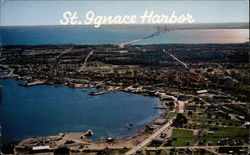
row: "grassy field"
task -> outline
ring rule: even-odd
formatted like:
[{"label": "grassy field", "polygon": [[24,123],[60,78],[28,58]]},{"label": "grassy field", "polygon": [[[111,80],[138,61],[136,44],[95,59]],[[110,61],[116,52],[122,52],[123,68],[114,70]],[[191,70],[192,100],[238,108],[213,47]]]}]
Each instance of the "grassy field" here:
[{"label": "grassy field", "polygon": [[189,130],[177,129],[173,129],[172,137],[177,137],[177,140],[172,142],[172,146],[185,146],[186,144],[186,142],[190,142],[190,144],[192,144],[196,142],[196,138],[198,138],[193,135],[193,131]]},{"label": "grassy field", "polygon": [[221,127],[220,126],[219,131],[217,131],[212,134],[206,135],[202,137],[198,137],[193,135],[193,131],[192,130],[178,129],[173,129],[173,132],[172,137],[177,137],[177,140],[172,142],[172,146],[186,146],[186,143],[188,142],[191,144],[189,145],[194,145],[199,142],[203,142],[205,146],[208,142],[212,142],[215,145],[217,145],[217,142],[223,138],[239,138],[239,139],[243,138],[248,137],[249,131],[249,130],[244,128],[230,127]]},{"label": "grassy field", "polygon": [[177,112],[168,112],[166,118],[166,119],[170,119],[176,116],[177,114]]},{"label": "grassy field", "polygon": [[173,129],[173,132],[172,137],[184,137],[182,138],[187,137],[193,137],[193,131],[189,130],[177,129]]},{"label": "grassy field", "polygon": [[249,129],[244,128],[230,127],[220,127],[218,132],[216,132],[211,136],[214,137],[237,137],[248,136],[249,132]]}]

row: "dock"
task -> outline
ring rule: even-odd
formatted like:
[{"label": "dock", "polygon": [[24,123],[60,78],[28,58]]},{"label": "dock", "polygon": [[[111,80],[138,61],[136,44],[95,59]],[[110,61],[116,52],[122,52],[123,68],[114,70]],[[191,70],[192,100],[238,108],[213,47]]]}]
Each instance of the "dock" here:
[{"label": "dock", "polygon": [[118,90],[119,89],[112,88],[108,88],[110,89],[96,92],[90,92],[89,95],[92,96],[98,95],[102,95],[106,93],[107,93]]},{"label": "dock", "polygon": [[41,85],[47,83],[44,81],[33,81],[35,82],[25,83],[19,84],[20,86],[31,87],[29,86]]},{"label": "dock", "polygon": [[167,109],[167,106],[165,105],[157,105],[153,107],[156,109]]},{"label": "dock", "polygon": [[90,92],[89,94],[90,96],[103,95],[103,94],[111,92],[112,91],[108,91],[107,90],[103,91],[95,92]]}]

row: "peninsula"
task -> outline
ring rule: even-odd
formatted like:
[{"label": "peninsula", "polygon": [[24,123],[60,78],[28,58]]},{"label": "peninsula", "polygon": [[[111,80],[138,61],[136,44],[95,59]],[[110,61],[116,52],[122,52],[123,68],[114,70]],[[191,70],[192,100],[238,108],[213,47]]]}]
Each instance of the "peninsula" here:
[{"label": "peninsula", "polygon": [[[168,154],[181,153],[206,153],[215,154],[235,152],[245,154],[249,145],[249,94],[250,90],[249,59],[249,43],[240,44],[172,44],[150,45],[127,45],[123,47],[116,45],[51,45],[29,46],[2,46],[0,68],[5,74],[0,77],[24,80],[23,86],[32,86],[38,84],[62,85],[80,88],[97,88],[104,89],[107,93],[111,91],[122,91],[160,97],[163,104],[155,108],[166,109],[165,115],[155,120],[152,124],[148,124],[135,135],[126,139],[114,139],[108,136],[105,142],[95,142],[85,138],[86,131],[79,133],[61,133],[55,136],[28,138],[15,143],[3,145],[2,149],[3,153],[13,153],[34,154],[38,153],[57,154],[67,153],[80,154],[157,154],[164,153]],[[92,133],[91,129],[86,133]]]}]

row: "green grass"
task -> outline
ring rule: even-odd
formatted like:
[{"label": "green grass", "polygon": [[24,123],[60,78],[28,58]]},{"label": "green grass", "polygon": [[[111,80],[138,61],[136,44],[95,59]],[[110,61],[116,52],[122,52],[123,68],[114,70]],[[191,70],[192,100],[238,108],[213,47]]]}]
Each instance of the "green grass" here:
[{"label": "green grass", "polygon": [[193,137],[193,131],[189,130],[177,129],[173,129],[172,137]]},{"label": "green grass", "polygon": [[233,127],[229,127],[223,128],[225,127],[221,127],[220,126],[219,131],[216,132],[211,136],[216,137],[237,137],[248,136],[249,132],[249,129],[241,128]]},{"label": "green grass", "polygon": [[175,117],[177,114],[177,112],[168,112],[166,118],[166,119],[170,119]]},{"label": "green grass", "polygon": [[224,124],[229,126],[229,123],[233,124],[230,126],[236,126],[234,125],[239,126],[241,126],[243,123],[241,121],[237,120],[230,119],[230,120],[220,117],[217,119],[214,120],[217,121],[225,123]]},{"label": "green grass", "polygon": [[169,155],[170,154],[170,150],[161,150],[161,151],[160,155]]},{"label": "green grass", "polygon": [[[220,122],[223,124],[221,125],[232,126],[240,126],[244,124],[241,121],[232,119],[228,119],[221,117],[218,118],[212,118],[212,124],[216,122]],[[190,117],[189,115],[188,119],[193,121],[194,122],[201,124],[202,124],[206,125],[204,124],[211,125],[209,124],[208,123],[209,119],[207,119],[207,115],[206,114],[204,115],[194,115]]]},{"label": "green grass", "polygon": [[188,117],[193,121],[199,123],[204,123],[204,125],[207,121],[206,115],[193,115],[192,117]]},{"label": "green grass", "polygon": [[186,142],[190,142],[190,144],[193,144],[196,140],[197,137],[193,136],[193,131],[189,130],[177,129],[173,129],[172,137],[177,137],[177,141],[173,141],[172,144],[172,146],[185,146]]},{"label": "green grass", "polygon": [[172,146],[185,146],[186,144],[186,142],[189,142],[191,146],[192,145],[196,144],[196,143],[201,141],[206,140],[205,144],[205,146],[207,142],[213,142],[214,145],[217,145],[217,142],[223,138],[229,138],[231,137],[238,138],[236,137],[241,138],[248,137],[249,131],[249,130],[244,128],[230,127],[219,127],[219,131],[214,132],[214,134],[210,135],[206,135],[203,137],[199,137],[193,136],[193,131],[189,130],[177,129],[173,129],[173,132],[172,137],[177,137],[177,141],[173,141],[172,144]]}]

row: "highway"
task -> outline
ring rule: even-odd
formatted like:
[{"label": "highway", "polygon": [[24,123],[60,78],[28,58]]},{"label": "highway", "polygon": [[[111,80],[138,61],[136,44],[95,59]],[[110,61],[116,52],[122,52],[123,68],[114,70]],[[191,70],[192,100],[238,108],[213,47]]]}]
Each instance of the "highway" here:
[{"label": "highway", "polygon": [[124,43],[120,43],[119,46],[120,47],[124,47],[125,45],[129,45],[143,40],[156,36],[164,32],[169,32],[169,30],[165,28],[166,29],[164,29],[160,31],[158,29],[158,31],[154,33],[143,37],[139,39],[132,40]]},{"label": "highway", "polygon": [[86,56],[83,66],[77,71],[80,72],[85,68],[85,67],[87,63],[87,61],[89,58],[94,52],[93,50]]},{"label": "highway", "polygon": [[[159,135],[165,130],[169,128],[175,118],[172,119],[168,121],[168,122],[155,132],[146,139],[143,141],[138,145],[127,152],[124,154],[129,155],[137,153],[135,152],[141,149],[145,146],[147,145],[155,138]],[[179,113],[183,113],[184,112],[185,102],[183,101],[178,101],[177,98],[174,97],[175,101],[176,100],[178,104],[178,111]]]},{"label": "highway", "polygon": [[188,65],[184,62],[179,59],[175,56],[169,52],[167,50],[163,49],[163,52],[167,53],[169,55],[174,59],[177,61],[187,69],[188,69]]},{"label": "highway", "polygon": [[58,55],[54,58],[51,59],[51,61],[57,60],[58,59],[63,55],[69,52],[74,48],[72,47],[68,49]]},{"label": "highway", "polygon": [[161,133],[168,128],[169,128],[172,123],[173,119],[170,119],[172,120],[168,120],[170,121],[164,125],[159,129],[151,135],[141,143],[135,147],[133,148],[129,151],[124,154],[126,155],[130,155],[136,153],[136,151],[140,150],[141,149],[148,144]]}]

